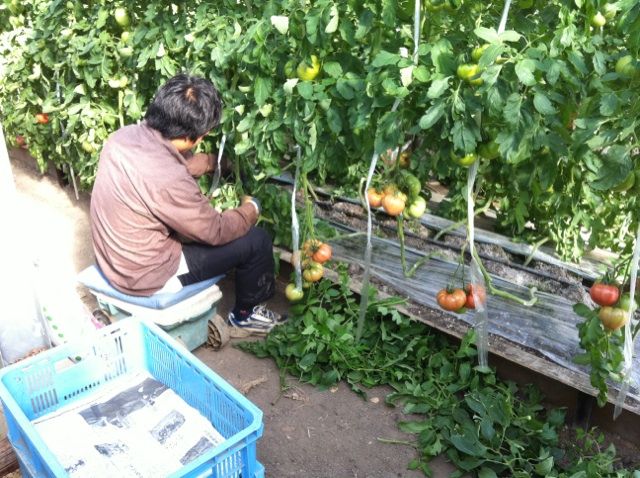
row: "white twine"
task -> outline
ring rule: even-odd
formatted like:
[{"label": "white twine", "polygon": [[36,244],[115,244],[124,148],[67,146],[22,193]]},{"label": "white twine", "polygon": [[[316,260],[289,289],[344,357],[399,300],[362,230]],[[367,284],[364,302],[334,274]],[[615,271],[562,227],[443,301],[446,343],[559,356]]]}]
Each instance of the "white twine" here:
[{"label": "white twine", "polygon": [[297,185],[299,181],[301,161],[301,149],[299,145],[296,145],[296,151],[297,157],[295,175],[291,199],[292,232],[292,249],[294,253],[292,257],[292,260],[295,271],[295,284],[297,289],[302,290],[302,278],[300,254],[300,243],[299,222],[296,209],[296,201]]},{"label": "white twine", "polygon": [[[374,152],[371,161],[365,185],[365,201],[367,212],[367,230],[364,260],[364,269],[362,281],[360,305],[358,323],[356,334],[356,340],[360,339],[367,309],[369,295],[368,291],[371,265],[372,247],[372,214],[367,192],[371,186],[379,155]],[[416,0],[414,11],[414,33],[413,37],[414,43],[413,62],[417,65],[420,34],[420,18],[421,4],[420,0]],[[401,100],[397,97],[390,111],[395,112],[400,104]],[[393,159],[397,158],[399,148],[395,148],[392,154]]]},{"label": "white twine", "polygon": [[226,134],[223,134],[218,152],[217,161],[217,166],[213,176],[212,183],[209,193],[211,197],[217,188],[220,180],[221,174],[221,162],[224,148],[226,140]]}]

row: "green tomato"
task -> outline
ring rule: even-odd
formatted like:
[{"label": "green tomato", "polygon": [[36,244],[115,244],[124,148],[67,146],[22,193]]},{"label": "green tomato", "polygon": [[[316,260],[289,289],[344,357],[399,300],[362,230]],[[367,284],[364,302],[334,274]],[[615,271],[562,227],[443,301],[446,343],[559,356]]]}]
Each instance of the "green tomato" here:
[{"label": "green tomato", "polygon": [[312,54],[310,57],[310,63],[304,60],[300,62],[297,68],[297,74],[299,79],[303,81],[313,81],[317,77],[320,72],[321,64],[317,56]]},{"label": "green tomato", "polygon": [[84,141],[81,146],[84,151],[90,154],[94,153],[96,150],[92,144],[88,141]]},{"label": "green tomato", "polygon": [[457,69],[457,76],[462,79],[473,85],[481,85],[483,82],[482,78],[478,77],[481,71],[480,67],[476,64],[460,64]]},{"label": "green tomato", "polygon": [[478,65],[474,64],[462,64],[457,67],[457,75],[461,80],[467,80],[471,78],[477,74],[478,69]]},{"label": "green tomato", "polygon": [[[623,293],[615,306],[615,307],[619,308],[625,311],[629,311],[629,308],[631,304],[631,298],[629,293]],[[635,304],[633,304],[632,313],[637,309],[638,305],[636,301],[634,299]],[[637,289],[636,293],[636,297],[637,297],[637,293],[640,293]]]},{"label": "green tomato", "polygon": [[126,9],[121,7],[117,7],[114,13],[114,18],[117,24],[122,27],[128,27],[130,24],[130,18],[128,13]]},{"label": "green tomato", "polygon": [[489,44],[484,44],[484,45],[477,47],[472,50],[471,57],[474,62],[478,62],[480,59],[485,50],[491,45]]},{"label": "green tomato", "polygon": [[469,167],[477,161],[477,155],[474,153],[469,153],[464,155],[460,157],[453,153],[451,153],[451,157],[454,162],[459,165],[465,167]]},{"label": "green tomato", "polygon": [[526,9],[532,8],[534,4],[534,0],[517,0],[516,4],[521,8]]},{"label": "green tomato", "polygon": [[399,182],[402,186],[401,189],[406,193],[409,198],[417,198],[421,191],[422,185],[419,179],[414,175],[404,170]]},{"label": "green tomato", "polygon": [[489,160],[495,159],[499,157],[499,144],[492,140],[488,142],[482,143],[478,148],[478,152],[479,156]]},{"label": "green tomato", "polygon": [[131,47],[121,47],[123,48],[119,48],[118,51],[119,55],[123,58],[127,58],[132,56],[133,52],[133,48]]},{"label": "green tomato", "polygon": [[607,21],[605,17],[602,13],[598,11],[598,12],[591,17],[590,22],[592,26],[597,28],[602,27],[606,24]]},{"label": "green tomato", "polygon": [[291,302],[296,302],[300,300],[304,297],[304,293],[302,289],[297,288],[295,284],[291,283],[286,286],[285,293],[287,299]]},{"label": "green tomato", "polygon": [[604,17],[609,21],[613,20],[617,14],[618,10],[618,8],[615,4],[609,3],[605,3],[603,6],[604,13]]},{"label": "green tomato", "polygon": [[130,41],[131,32],[127,30],[126,30],[122,32],[120,38],[122,43],[128,43],[129,39]]},{"label": "green tomato", "polygon": [[627,54],[619,58],[616,63],[615,68],[616,73],[622,77],[627,78],[633,78],[637,76],[639,71],[636,67],[634,58],[630,55]]},{"label": "green tomato", "polygon": [[426,200],[422,197],[418,196],[408,207],[406,210],[407,216],[414,218],[419,218],[425,213],[427,206]]},{"label": "green tomato", "polygon": [[622,192],[627,191],[633,187],[635,183],[635,171],[630,171],[623,181],[611,189],[612,191],[617,192]]}]

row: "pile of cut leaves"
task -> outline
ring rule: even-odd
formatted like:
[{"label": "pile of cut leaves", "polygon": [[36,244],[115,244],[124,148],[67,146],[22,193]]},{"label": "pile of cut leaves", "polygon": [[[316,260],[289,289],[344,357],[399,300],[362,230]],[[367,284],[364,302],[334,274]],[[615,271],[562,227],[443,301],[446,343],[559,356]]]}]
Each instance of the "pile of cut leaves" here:
[{"label": "pile of cut leaves", "polygon": [[460,477],[468,473],[481,478],[538,476],[572,478],[607,477],[640,477],[640,472],[621,469],[613,445],[604,446],[602,434],[578,433],[578,439],[566,446],[560,442],[559,433],[564,425],[564,410],[546,409],[542,404],[542,396],[533,386],[519,388],[516,384],[498,379],[494,370],[477,366],[473,333],[469,334],[458,344],[399,313],[396,306],[403,301],[395,298],[378,300],[372,290],[367,312],[364,332],[359,343],[355,340],[359,301],[348,286],[348,277],[343,271],[339,285],[326,280],[319,282],[305,296],[305,301],[292,307],[290,321],[272,331],[264,341],[240,343],[239,347],[260,357],[273,357],[283,374],[288,373],[303,381],[325,388],[344,380],[358,393],[365,395],[365,388],[389,384],[394,390],[386,398],[387,404],[404,406],[404,412],[418,419],[399,422],[400,430],[415,434],[415,442],[406,442],[418,450],[418,456],[407,465],[411,469],[418,469],[431,476],[429,460],[444,453],[459,470],[452,476]]}]

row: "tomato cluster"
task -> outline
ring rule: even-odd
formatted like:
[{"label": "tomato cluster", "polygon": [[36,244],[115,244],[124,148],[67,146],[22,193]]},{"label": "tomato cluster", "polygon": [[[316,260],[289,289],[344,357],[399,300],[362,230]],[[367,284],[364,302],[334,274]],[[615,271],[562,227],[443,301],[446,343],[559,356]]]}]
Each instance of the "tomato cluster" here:
[{"label": "tomato cluster", "polygon": [[437,294],[436,299],[439,306],[444,310],[462,313],[468,309],[475,309],[477,305],[486,304],[486,289],[482,286],[478,284],[468,284],[464,289],[460,288],[442,288]]},{"label": "tomato cluster", "polygon": [[382,156],[382,160],[386,167],[391,169],[391,173],[387,175],[387,179],[383,176],[376,178],[376,182],[383,185],[380,187],[371,187],[366,192],[369,205],[372,209],[382,207],[385,212],[392,217],[396,217],[402,214],[411,218],[420,218],[427,210],[427,200],[421,195],[422,184],[419,178],[407,170],[410,165],[410,152],[404,150],[394,161],[392,152],[388,151]]},{"label": "tomato cluster", "polygon": [[[301,266],[302,266],[303,288],[308,288],[311,284],[319,281],[324,275],[324,264],[332,258],[332,249],[330,245],[317,239],[309,239],[303,243],[301,251],[303,255]],[[295,302],[303,298],[304,292],[291,283],[287,285],[285,293],[288,300]],[[292,262],[295,264],[300,258],[298,252],[293,255]]]},{"label": "tomato cluster", "polygon": [[616,285],[597,282],[588,290],[593,301],[600,306],[598,312],[598,316],[604,328],[609,331],[614,331],[618,330],[627,324],[630,318],[629,311],[634,312],[636,308],[635,303],[632,308],[630,294],[621,294],[619,289]]}]

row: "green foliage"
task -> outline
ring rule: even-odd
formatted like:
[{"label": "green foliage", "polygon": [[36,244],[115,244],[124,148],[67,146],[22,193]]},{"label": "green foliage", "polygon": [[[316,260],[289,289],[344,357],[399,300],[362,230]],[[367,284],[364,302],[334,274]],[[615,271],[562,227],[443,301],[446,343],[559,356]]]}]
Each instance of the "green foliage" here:
[{"label": "green foliage", "polygon": [[621,330],[611,332],[604,328],[596,310],[592,310],[583,303],[574,304],[574,312],[585,319],[578,326],[580,341],[580,346],[586,351],[573,359],[576,363],[590,366],[590,382],[598,391],[598,405],[603,406],[607,403],[608,387],[608,381],[613,380],[619,382],[623,379],[621,375],[624,359],[623,351],[624,337]]},{"label": "green foliage", "polygon": [[580,439],[565,449],[558,437],[564,424],[564,411],[543,408],[541,394],[532,386],[519,389],[515,384],[498,379],[493,370],[475,367],[476,355],[473,333],[468,334],[457,346],[420,323],[414,322],[399,314],[395,306],[402,301],[395,298],[380,300],[372,294],[367,311],[362,341],[355,341],[359,302],[347,286],[348,277],[343,269],[341,284],[335,285],[325,280],[314,285],[305,295],[304,302],[292,306],[290,321],[272,331],[264,341],[240,343],[240,347],[261,357],[272,357],[283,373],[289,373],[301,380],[325,388],[343,380],[363,396],[366,388],[378,385],[389,385],[395,390],[386,397],[388,405],[402,405],[404,412],[418,418],[398,423],[401,430],[415,434],[418,457],[408,464],[408,468],[421,470],[430,477],[429,460],[443,453],[460,471],[454,476],[462,476],[467,472],[480,477],[525,477],[540,476],[569,478],[586,477],[630,477],[630,472],[616,469],[614,447],[602,450],[593,434],[580,435]]}]

